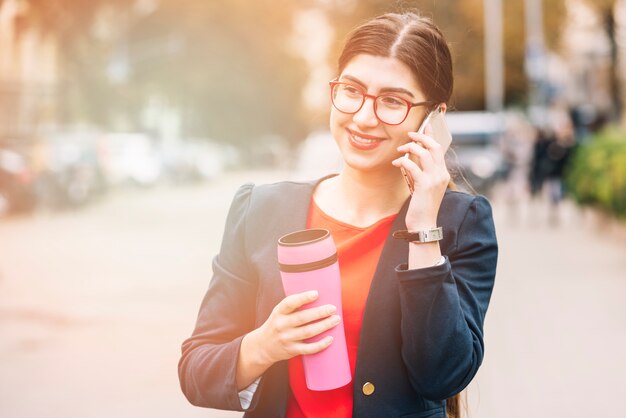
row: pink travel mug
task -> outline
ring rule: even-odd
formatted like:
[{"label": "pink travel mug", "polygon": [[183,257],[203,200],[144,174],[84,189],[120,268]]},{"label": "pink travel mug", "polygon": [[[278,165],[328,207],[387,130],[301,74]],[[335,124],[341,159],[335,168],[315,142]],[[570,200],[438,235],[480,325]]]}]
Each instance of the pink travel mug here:
[{"label": "pink travel mug", "polygon": [[335,389],[346,385],[352,380],[343,323],[340,275],[335,244],[328,230],[322,229],[309,229],[290,233],[280,238],[278,242],[278,258],[282,281],[286,295],[315,290],[319,293],[318,299],[313,302],[303,306],[302,309],[329,304],[336,306],[338,315],[342,316],[342,321],[335,327],[305,341],[310,342],[318,341],[328,335],[333,336],[333,341],[330,346],[318,353],[303,356],[303,363],[307,387],[311,390],[320,391]]}]

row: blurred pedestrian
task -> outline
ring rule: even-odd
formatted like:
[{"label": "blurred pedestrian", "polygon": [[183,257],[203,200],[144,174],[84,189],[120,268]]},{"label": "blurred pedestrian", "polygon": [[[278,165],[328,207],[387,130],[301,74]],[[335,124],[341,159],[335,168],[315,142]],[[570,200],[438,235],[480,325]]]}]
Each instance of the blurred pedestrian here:
[{"label": "blurred pedestrian", "polygon": [[[490,204],[485,198],[451,190],[442,146],[432,136],[415,132],[430,111],[445,110],[453,87],[451,54],[441,33],[429,19],[411,13],[382,15],[361,25],[350,34],[339,59],[338,77],[330,83],[332,103],[329,127],[345,162],[340,173],[309,182],[286,182],[257,186],[246,184],[237,191],[228,216],[221,248],[213,263],[213,278],[203,301],[193,335],[183,343],[179,369],[182,390],[193,405],[246,411],[245,417],[368,417],[427,416],[432,418],[459,417],[459,393],[472,381],[484,357],[483,324],[494,283],[497,255],[497,245]],[[338,324],[341,318],[330,305],[300,309],[318,297],[308,292],[285,297],[278,268],[275,244],[281,235],[306,228],[328,228],[337,244],[342,286],[343,318],[353,379],[347,386],[327,391],[312,391],[306,387],[301,356],[320,352],[333,343],[330,338],[313,338]],[[414,187],[412,195],[399,168],[404,168]]]},{"label": "blurred pedestrian", "polygon": [[524,203],[528,200],[531,185],[529,179],[531,171],[531,165],[536,134],[535,130],[522,112],[512,112],[507,115],[506,124],[506,130],[502,144],[502,152],[508,167],[507,174],[503,187],[499,189],[499,194],[501,193],[508,207],[509,217],[512,221],[517,221],[521,216],[520,212]]},{"label": "blurred pedestrian", "polygon": [[546,157],[548,145],[550,141],[549,133],[544,129],[536,128],[535,142],[533,148],[531,167],[529,174],[530,176],[529,180],[531,195],[535,197],[539,196],[544,184],[546,175],[546,163],[547,157]]},{"label": "blurred pedestrian", "polygon": [[574,127],[569,111],[562,102],[554,100],[547,111],[547,125],[539,131],[534,148],[531,175],[531,191],[533,196],[540,196],[542,192],[546,193],[549,203],[549,220],[552,225],[556,225],[559,221],[560,204],[564,196],[564,183],[563,178],[566,166],[576,143]]}]

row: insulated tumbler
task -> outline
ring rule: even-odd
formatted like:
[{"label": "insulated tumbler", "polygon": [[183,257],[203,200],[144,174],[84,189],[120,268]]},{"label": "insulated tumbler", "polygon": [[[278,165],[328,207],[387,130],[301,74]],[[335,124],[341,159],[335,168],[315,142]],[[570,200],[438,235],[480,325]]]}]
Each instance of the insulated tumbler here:
[{"label": "insulated tumbler", "polygon": [[333,336],[333,341],[330,346],[318,353],[302,356],[307,387],[311,390],[320,391],[335,389],[346,385],[352,380],[344,330],[342,310],[341,284],[335,244],[328,230],[322,229],[307,229],[285,235],[278,240],[278,259],[283,285],[286,295],[315,290],[319,293],[318,299],[302,307],[304,309],[329,304],[336,306],[338,315],[342,316],[342,320],[337,326],[305,341],[310,342],[318,341],[328,335]]}]

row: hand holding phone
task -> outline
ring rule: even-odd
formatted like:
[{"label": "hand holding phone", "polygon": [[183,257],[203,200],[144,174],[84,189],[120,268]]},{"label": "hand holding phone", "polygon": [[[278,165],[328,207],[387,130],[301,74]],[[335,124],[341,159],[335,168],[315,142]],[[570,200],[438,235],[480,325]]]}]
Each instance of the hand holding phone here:
[{"label": "hand holding phone", "polygon": [[[452,141],[452,137],[445,121],[444,116],[445,112],[441,105],[440,105],[428,114],[417,131],[418,134],[423,134],[427,126],[430,125],[431,130],[430,131],[432,138],[442,145],[444,152],[448,149]],[[408,174],[404,168],[400,167],[405,180],[407,183],[410,193],[413,194],[414,188],[413,179]],[[409,158],[409,153],[405,153],[405,158]]]}]

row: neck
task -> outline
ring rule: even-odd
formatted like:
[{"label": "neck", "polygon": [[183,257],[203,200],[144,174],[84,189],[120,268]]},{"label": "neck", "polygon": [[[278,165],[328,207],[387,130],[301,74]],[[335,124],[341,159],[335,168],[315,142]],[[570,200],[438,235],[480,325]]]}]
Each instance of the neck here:
[{"label": "neck", "polygon": [[389,215],[397,212],[409,195],[408,189],[399,169],[370,172],[366,172],[352,169],[347,165],[343,170],[336,178],[336,185],[341,194],[357,213],[370,214],[375,217]]}]

